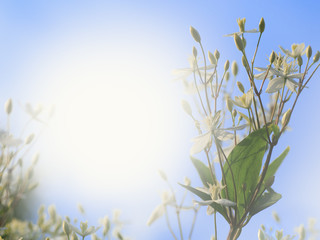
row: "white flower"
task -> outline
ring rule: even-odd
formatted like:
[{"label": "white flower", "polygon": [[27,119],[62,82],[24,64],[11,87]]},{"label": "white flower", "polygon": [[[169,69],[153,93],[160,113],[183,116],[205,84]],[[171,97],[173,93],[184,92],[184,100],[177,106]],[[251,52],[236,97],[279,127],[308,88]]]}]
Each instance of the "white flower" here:
[{"label": "white flower", "polygon": [[88,228],[88,224],[87,221],[85,222],[80,222],[80,229],[79,229],[76,227],[72,225],[71,226],[72,230],[84,238],[85,237],[94,233],[100,228],[100,226],[96,228],[93,226],[92,226]]},{"label": "white flower", "polygon": [[12,135],[7,132],[3,130],[0,130],[0,144],[7,147],[16,147],[23,143],[24,142],[20,139],[16,138],[12,137],[14,136]]},{"label": "white flower", "polygon": [[261,72],[263,72],[255,75],[254,74],[254,78],[258,80],[263,80],[263,79],[272,77],[274,75],[272,71],[269,70],[267,78],[266,76],[267,72],[267,68],[265,68],[255,67],[255,69]]},{"label": "white flower", "polygon": [[250,88],[247,93],[245,93],[240,97],[235,96],[235,100],[232,102],[236,105],[242,108],[249,109],[251,105],[253,97],[253,90],[254,89]]},{"label": "white flower", "polygon": [[204,127],[207,132],[193,139],[194,143],[190,151],[190,155],[193,155],[200,152],[206,148],[212,141],[212,137],[214,137],[219,141],[224,141],[232,139],[235,136],[231,133],[226,131],[240,130],[243,129],[247,125],[236,126],[238,127],[223,128],[219,128],[220,122],[220,115],[221,111],[218,111],[215,115],[214,117],[210,116],[209,116],[204,119]]},{"label": "white flower", "polygon": [[171,195],[166,191],[164,191],[161,196],[162,200],[162,203],[157,206],[156,207],[151,214],[147,222],[148,227],[149,226],[155,221],[161,217],[162,217],[166,210],[166,206],[169,205],[173,205],[175,201],[173,195]]},{"label": "white flower", "polygon": [[225,199],[219,198],[221,190],[226,186],[222,186],[218,181],[216,184],[212,184],[208,183],[209,187],[210,188],[197,188],[197,190],[201,191],[211,196],[211,200],[201,201],[194,201],[194,203],[198,204],[201,206],[208,206],[207,213],[209,215],[211,215],[214,211],[214,210],[210,205],[210,204],[215,203],[217,203],[223,206],[228,207],[233,207],[237,204],[227,199]]},{"label": "white flower", "polygon": [[220,111],[216,113],[214,117],[211,116],[205,117],[204,122],[204,127],[207,132],[193,139],[194,143],[190,151],[190,154],[193,155],[200,152],[207,147],[207,146],[211,141],[213,136],[217,137],[221,141],[225,140],[232,139],[233,135],[233,134],[226,132],[222,129],[217,128],[218,124],[219,126],[220,115]]},{"label": "white flower", "polygon": [[[178,69],[174,70],[173,73],[174,75],[178,75],[179,77],[173,80],[186,79],[191,75],[194,73],[198,74],[200,71],[201,76],[205,76],[204,75],[205,70],[209,70],[214,68],[217,65],[211,64],[203,67],[199,67],[199,71],[198,73],[198,68],[194,57],[192,56],[188,59],[190,66],[190,68],[186,68]],[[209,75],[208,73],[207,75]]]},{"label": "white flower", "polygon": [[226,36],[232,36],[233,38],[234,34],[240,35],[244,33],[256,33],[260,32],[256,29],[249,30],[245,30],[245,26],[246,18],[241,19],[239,18],[238,17],[237,21],[239,28],[239,32],[237,32],[225,35]]},{"label": "white flower", "polygon": [[293,80],[294,78],[299,79],[303,78],[304,73],[295,73],[296,71],[292,62],[289,64],[285,62],[283,62],[282,68],[280,71],[273,69],[268,70],[271,71],[273,75],[274,75],[278,76],[271,80],[270,81],[266,90],[267,93],[272,93],[276,92],[284,87],[284,85],[288,87],[292,92],[294,92],[296,87],[300,84]]},{"label": "white flower", "polygon": [[26,112],[33,118],[37,118],[37,116],[41,113],[42,109],[42,106],[40,105],[36,105],[38,106],[34,108],[30,103],[27,103],[25,107]]},{"label": "white flower", "polygon": [[287,50],[280,46],[280,49],[287,55],[293,58],[298,58],[296,57],[301,56],[303,55],[305,51],[304,52],[305,44],[303,43],[299,44],[292,44],[291,47],[291,51],[289,50]]}]

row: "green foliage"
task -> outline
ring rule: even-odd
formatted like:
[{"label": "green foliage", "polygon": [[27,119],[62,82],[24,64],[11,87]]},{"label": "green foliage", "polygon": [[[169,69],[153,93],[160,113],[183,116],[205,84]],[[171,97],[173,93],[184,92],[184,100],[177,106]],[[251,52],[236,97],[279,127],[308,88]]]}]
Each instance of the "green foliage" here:
[{"label": "green foliage", "polygon": [[[224,164],[224,171],[226,182],[226,190],[222,192],[222,197],[227,198],[232,201],[237,203],[238,211],[238,215],[239,219],[242,217],[255,189],[258,182],[260,172],[262,164],[262,160],[267,149],[267,143],[266,139],[267,135],[265,127],[250,134],[239,143],[235,147],[230,154],[228,158],[229,164]],[[236,198],[235,193],[237,196]]]},{"label": "green foliage", "polygon": [[281,194],[279,194],[275,192],[270,188],[269,187],[268,192],[264,192],[260,197],[258,197],[256,201],[255,201],[250,209],[250,215],[252,216],[265,209],[271,206],[281,199]]},{"label": "green foliage", "polygon": [[281,154],[280,156],[275,159],[275,160],[271,162],[269,166],[265,176],[265,180],[267,180],[271,177],[275,175],[276,172],[280,166],[287,155],[290,149],[290,147],[287,147]]},{"label": "green foliage", "polygon": [[[198,196],[199,197],[203,200],[206,201],[211,200],[211,196],[208,194],[204,192],[190,186],[185,186],[187,185],[179,184],[183,187],[187,189],[191,192]],[[219,204],[214,202],[209,205],[218,212],[228,221],[228,217],[226,213],[226,209]]]},{"label": "green foliage", "polygon": [[[193,157],[191,157],[192,162],[198,173],[204,186],[208,188],[209,187],[208,183],[212,184],[211,185],[216,183],[217,181],[215,176],[213,175],[211,175],[210,169],[201,161]],[[213,178],[211,177],[213,176]]]}]

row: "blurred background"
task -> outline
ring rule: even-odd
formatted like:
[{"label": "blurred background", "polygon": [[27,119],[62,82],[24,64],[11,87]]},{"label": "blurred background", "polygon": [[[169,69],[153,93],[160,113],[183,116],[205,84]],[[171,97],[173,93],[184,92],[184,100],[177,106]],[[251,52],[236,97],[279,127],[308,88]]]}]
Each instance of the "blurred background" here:
[{"label": "blurred background", "polygon": [[[247,17],[246,29],[257,28],[261,17],[265,18],[266,28],[261,41],[256,63],[264,67],[271,50],[280,51],[279,44],[288,50],[292,43],[304,43],[312,46],[314,54],[320,47],[320,38],[318,22],[319,4],[315,1],[207,1],[142,1],[34,1],[0,1],[0,60],[1,104],[11,97],[14,105],[14,112],[20,112],[27,101],[34,105],[40,103],[45,107],[55,106],[55,115],[33,150],[40,152],[40,160],[36,168],[36,175],[39,185],[32,199],[32,208],[26,210],[33,219],[40,204],[55,204],[60,215],[87,219],[91,225],[98,225],[97,220],[115,209],[122,209],[122,219],[127,222],[125,234],[135,239],[172,239],[163,217],[148,228],[146,222],[151,212],[161,201],[160,194],[167,186],[157,173],[159,168],[164,170],[179,196],[184,192],[178,184],[187,175],[195,187],[201,184],[189,158],[190,140],[197,135],[192,120],[182,111],[181,100],[186,98],[181,81],[173,81],[172,70],[189,66],[187,60],[195,43],[189,33],[189,26],[193,26],[200,32],[205,49],[213,52],[217,48],[221,54],[221,62],[227,60],[240,62],[241,55],[235,47],[232,38],[222,37],[226,34],[238,31],[236,18]],[[278,155],[289,145],[291,150],[277,174],[274,189],[284,196],[276,205],[254,217],[243,231],[240,239],[255,239],[260,225],[273,226],[292,234],[294,227],[306,222],[309,217],[320,219],[319,168],[319,149],[320,117],[318,103],[320,74],[316,73],[297,105],[291,123],[292,131],[286,133],[279,144],[274,156]],[[208,239],[213,233],[213,221],[203,207],[200,211],[194,232],[194,239]],[[220,216],[218,220],[219,236],[223,239],[227,235],[228,227]],[[281,225],[275,225],[271,213],[275,209],[281,217]],[[79,202],[84,206],[86,213],[84,217],[79,217],[76,206]],[[258,35],[249,35],[246,44],[255,46]],[[191,222],[191,215],[186,214],[182,219],[187,231]],[[239,80],[245,80],[244,71],[240,68]],[[18,119],[16,126],[24,119],[19,113],[15,113]],[[4,111],[0,116],[0,128],[4,123]],[[172,214],[172,223],[176,221]]]}]

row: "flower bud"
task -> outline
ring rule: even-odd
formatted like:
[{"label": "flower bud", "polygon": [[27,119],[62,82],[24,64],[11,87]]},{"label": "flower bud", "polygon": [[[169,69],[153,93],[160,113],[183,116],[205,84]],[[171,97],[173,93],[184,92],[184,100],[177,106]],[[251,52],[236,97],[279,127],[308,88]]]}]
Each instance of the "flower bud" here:
[{"label": "flower bud", "polygon": [[290,117],[291,113],[291,109],[288,109],[283,115],[281,123],[282,123],[282,126],[284,126],[288,124]]},{"label": "flower bud", "polygon": [[228,59],[225,63],[224,68],[225,73],[229,68],[229,61]]},{"label": "flower bud", "polygon": [[76,233],[74,231],[71,236],[71,240],[78,240],[78,237]]},{"label": "flower bud", "polygon": [[246,40],[242,35],[241,39],[243,43],[243,47],[245,50],[246,46]]},{"label": "flower bud", "polygon": [[226,82],[228,82],[230,78],[230,73],[228,72],[226,72],[225,76]]},{"label": "flower bud", "polygon": [[201,38],[199,33],[196,29],[191,26],[190,27],[190,32],[195,41],[199,43],[201,42]]},{"label": "flower bud", "polygon": [[249,66],[245,57],[246,56],[242,56],[242,60],[241,58],[242,62],[242,64],[247,70],[249,67]]},{"label": "flower bud", "polygon": [[308,46],[306,50],[306,55],[308,59],[310,59],[312,55],[312,50],[311,46]]},{"label": "flower bud", "polygon": [[8,115],[12,112],[12,99],[11,98],[7,100],[5,104],[5,110]]},{"label": "flower bud", "polygon": [[275,210],[274,212],[273,210],[272,215],[274,219],[277,223],[280,223],[280,218],[277,212]]},{"label": "flower bud", "polygon": [[184,183],[186,186],[190,186],[191,184],[191,180],[189,178],[185,177],[184,179]]},{"label": "flower bud", "polygon": [[237,76],[238,72],[238,66],[235,60],[234,62],[233,60],[232,64],[232,68],[231,66],[232,72],[232,74],[235,76]]},{"label": "flower bud", "polygon": [[[237,113],[236,109],[233,109],[232,114],[232,115],[234,119],[237,115]],[[239,121],[240,121],[240,120],[239,119]]]},{"label": "flower bud", "polygon": [[103,228],[103,236],[107,236],[108,233],[110,229],[111,224],[110,226],[110,221],[107,215],[104,219]]},{"label": "flower bud", "polygon": [[36,165],[38,161],[40,156],[39,153],[37,153],[33,156],[32,160],[32,164],[35,165]]},{"label": "flower bud", "polygon": [[208,56],[210,63],[216,65],[217,63],[217,61],[214,55],[209,51],[208,52]]},{"label": "flower bud", "polygon": [[25,143],[26,145],[30,144],[34,138],[35,135],[33,134],[31,134],[26,138]]},{"label": "flower bud", "polygon": [[220,54],[218,50],[215,50],[214,55],[217,61],[219,60],[220,56]]},{"label": "flower bud", "polygon": [[184,100],[183,99],[181,103],[184,110],[188,115],[192,117],[192,110],[188,102]]},{"label": "flower bud", "polygon": [[63,226],[63,231],[68,237],[70,235],[71,231],[69,225],[66,221],[63,221],[62,228]]},{"label": "flower bud", "polygon": [[265,22],[263,17],[262,17],[259,24],[259,32],[262,33],[264,32],[265,28]]},{"label": "flower bud", "polygon": [[244,49],[243,42],[240,37],[236,34],[234,34],[234,41],[236,45],[236,47],[239,49],[237,50],[243,51]]},{"label": "flower bud", "polygon": [[230,97],[227,97],[226,104],[227,102],[227,107],[230,113],[232,112],[233,108],[233,103]]},{"label": "flower bud", "polygon": [[262,230],[260,228],[258,231],[258,240],[266,240],[266,238]]},{"label": "flower bud", "polygon": [[297,231],[299,235],[299,239],[300,239],[304,240],[305,238],[306,232],[304,227],[302,223],[297,229]]},{"label": "flower bud", "polygon": [[280,231],[276,230],[275,235],[277,240],[280,239],[278,240],[284,239],[283,236],[283,229]]},{"label": "flower bud", "polygon": [[193,49],[192,53],[193,51],[193,55],[196,59],[197,55],[197,50],[193,45]]},{"label": "flower bud", "polygon": [[167,181],[167,177],[165,173],[161,170],[158,170],[159,174],[164,181]]},{"label": "flower bud", "polygon": [[269,60],[271,64],[274,62],[276,55],[274,51],[272,51],[272,53],[270,55]]},{"label": "flower bud", "polygon": [[243,118],[241,115],[238,117],[238,122],[241,122]]},{"label": "flower bud", "polygon": [[241,82],[237,81],[237,85],[239,89],[243,94],[245,91],[243,84]]},{"label": "flower bud", "polygon": [[301,56],[300,54],[297,58],[298,67],[299,65],[301,67],[303,63],[303,61]]},{"label": "flower bud", "polygon": [[314,63],[318,61],[320,57],[320,52],[318,51],[317,51],[313,58],[313,61]]},{"label": "flower bud", "polygon": [[239,28],[240,32],[242,32],[242,34],[245,30],[245,26],[246,18],[240,19],[241,18],[237,19],[237,21]]}]

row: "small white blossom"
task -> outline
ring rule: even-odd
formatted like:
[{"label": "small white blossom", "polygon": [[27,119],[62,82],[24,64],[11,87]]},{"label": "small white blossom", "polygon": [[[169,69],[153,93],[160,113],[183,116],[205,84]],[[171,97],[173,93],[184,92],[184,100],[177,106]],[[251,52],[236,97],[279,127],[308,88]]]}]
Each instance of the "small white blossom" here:
[{"label": "small white blossom", "polygon": [[226,36],[232,36],[233,38],[234,34],[240,35],[239,36],[243,34],[244,33],[256,33],[260,32],[256,29],[249,30],[245,30],[245,26],[246,18],[241,19],[239,18],[238,17],[237,21],[239,28],[239,32],[237,32],[225,35]]},{"label": "small white blossom", "polygon": [[253,97],[253,90],[251,87],[246,94],[245,92],[241,97],[238,97],[236,96],[234,101],[232,102],[236,105],[242,108],[249,109],[251,105]]},{"label": "small white blossom", "polygon": [[272,93],[276,92],[284,87],[284,85],[288,87],[293,93],[298,85],[299,87],[299,83],[292,79],[300,79],[303,77],[304,73],[295,73],[296,71],[292,62],[290,63],[283,62],[282,69],[281,67],[280,71],[273,69],[268,70],[271,71],[273,75],[274,75],[278,76],[273,79],[271,79],[266,90],[267,93]]},{"label": "small white blossom", "polygon": [[291,47],[291,51],[283,48],[283,47],[280,46],[280,49],[287,55],[295,59],[296,58],[299,56],[302,56],[305,52],[305,44],[303,43],[299,44],[292,44]]},{"label": "small white blossom", "polygon": [[20,139],[16,138],[14,138],[14,136],[3,130],[0,130],[0,144],[7,147],[17,147],[21,144],[24,142]]}]

